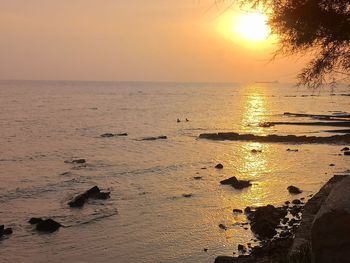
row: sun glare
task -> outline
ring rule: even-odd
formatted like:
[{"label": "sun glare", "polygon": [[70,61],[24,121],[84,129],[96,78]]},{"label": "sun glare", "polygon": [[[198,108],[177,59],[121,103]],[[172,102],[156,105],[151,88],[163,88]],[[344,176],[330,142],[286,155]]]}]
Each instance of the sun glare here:
[{"label": "sun glare", "polygon": [[233,31],[236,35],[245,40],[255,42],[260,42],[264,41],[268,38],[270,33],[270,29],[267,23],[268,18],[265,14],[257,12],[252,13],[246,13],[238,15],[236,19],[233,24]]}]

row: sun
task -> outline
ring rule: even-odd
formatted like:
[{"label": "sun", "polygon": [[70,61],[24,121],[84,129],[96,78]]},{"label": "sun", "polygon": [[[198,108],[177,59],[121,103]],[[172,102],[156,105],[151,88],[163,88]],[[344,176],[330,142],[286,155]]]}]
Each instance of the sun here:
[{"label": "sun", "polygon": [[232,30],[234,34],[246,41],[255,42],[262,42],[268,39],[271,32],[271,28],[267,25],[268,17],[264,13],[256,12],[246,12],[248,13],[243,13],[236,16],[236,18],[233,22]]}]

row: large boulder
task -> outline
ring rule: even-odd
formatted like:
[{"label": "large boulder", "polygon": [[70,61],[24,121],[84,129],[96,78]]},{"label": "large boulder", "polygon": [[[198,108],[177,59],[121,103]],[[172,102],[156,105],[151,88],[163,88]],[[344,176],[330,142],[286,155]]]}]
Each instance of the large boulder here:
[{"label": "large boulder", "polygon": [[350,175],[335,185],[335,186],[328,196],[316,215],[311,228],[311,245],[312,255],[315,261],[319,263],[334,262],[341,263],[350,262]]}]

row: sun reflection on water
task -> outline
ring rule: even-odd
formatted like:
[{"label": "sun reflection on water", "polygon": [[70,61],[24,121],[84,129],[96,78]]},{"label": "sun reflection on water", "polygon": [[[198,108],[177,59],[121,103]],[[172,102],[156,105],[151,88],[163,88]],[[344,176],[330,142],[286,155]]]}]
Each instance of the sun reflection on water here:
[{"label": "sun reflection on water", "polygon": [[[240,177],[248,179],[253,181],[253,185],[245,197],[246,204],[255,205],[262,205],[267,192],[266,185],[264,185],[259,182],[263,177],[268,176],[273,170],[273,165],[271,157],[271,146],[265,143],[251,142],[246,142],[239,146],[237,160],[239,164],[237,168],[240,175]],[[245,133],[252,133],[258,135],[268,135],[268,129],[259,126],[260,123],[267,122],[269,121],[270,111],[266,87],[256,85],[254,86],[250,86],[245,89],[243,99],[241,103],[242,112],[241,123],[241,130]]]},{"label": "sun reflection on water", "polygon": [[267,98],[265,87],[258,85],[254,86],[250,86],[245,89],[242,98],[244,99],[241,102],[242,115],[241,128],[244,132],[256,134],[261,135],[267,135],[267,129],[258,125],[269,121],[270,110]]}]

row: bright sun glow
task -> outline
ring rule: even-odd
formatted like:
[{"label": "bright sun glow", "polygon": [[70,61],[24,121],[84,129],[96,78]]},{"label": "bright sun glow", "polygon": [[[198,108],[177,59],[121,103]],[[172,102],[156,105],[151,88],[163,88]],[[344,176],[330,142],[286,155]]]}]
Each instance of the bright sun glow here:
[{"label": "bright sun glow", "polygon": [[260,42],[264,41],[268,38],[270,33],[270,29],[267,23],[267,19],[268,19],[266,15],[262,13],[256,12],[252,13],[239,14],[233,23],[233,32],[243,39],[248,41],[255,42]]}]

